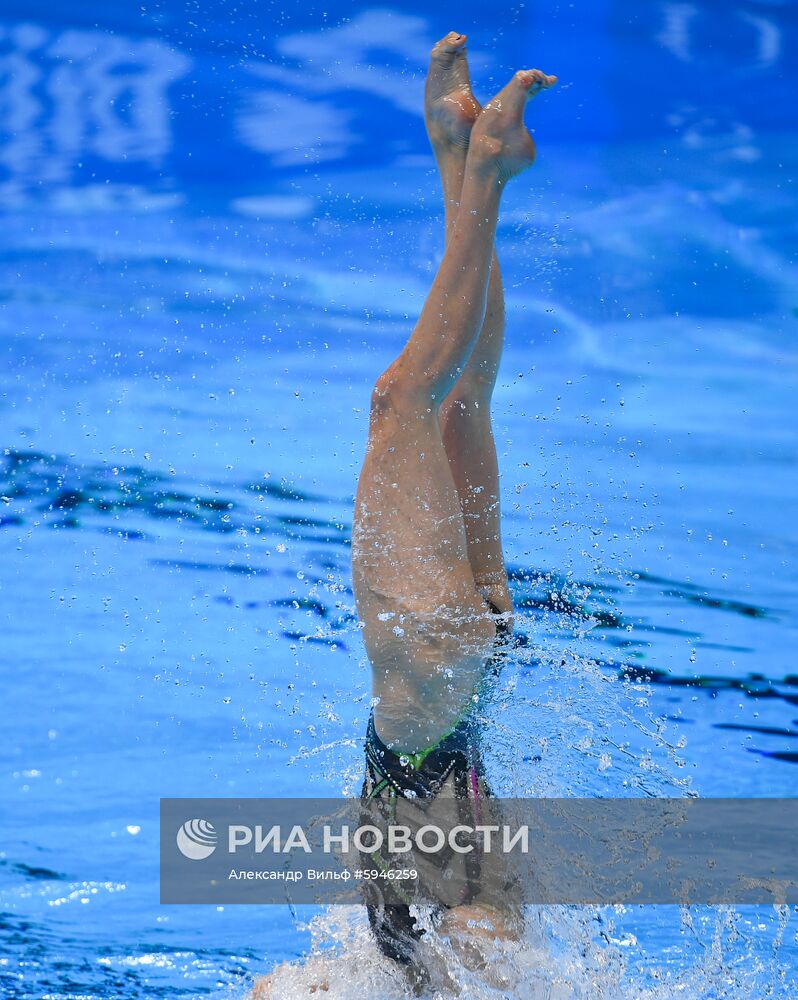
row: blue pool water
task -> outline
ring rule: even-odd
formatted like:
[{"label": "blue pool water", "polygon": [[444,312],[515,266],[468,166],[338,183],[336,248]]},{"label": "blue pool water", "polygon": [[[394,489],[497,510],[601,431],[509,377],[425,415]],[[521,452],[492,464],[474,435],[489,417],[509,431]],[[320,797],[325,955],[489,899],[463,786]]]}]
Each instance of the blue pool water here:
[{"label": "blue pool water", "polygon": [[[368,670],[353,613],[349,560],[352,500],[364,444],[370,385],[407,336],[441,254],[440,196],[419,112],[428,47],[450,28],[469,32],[475,89],[485,98],[518,66],[540,65],[561,83],[529,110],[539,147],[539,163],[507,192],[499,237],[508,295],[508,346],[495,404],[508,556],[521,631],[529,638],[495,692],[489,743],[502,790],[512,794],[793,796],[798,775],[798,720],[795,423],[798,311],[796,288],[796,6],[776,0],[684,3],[584,0],[547,8],[516,4],[304,6],[186,0],[124,6],[7,0],[0,25],[0,352],[0,603],[3,737],[0,747],[0,995],[19,998],[244,996],[251,977],[313,948],[339,953],[346,977],[328,995],[376,999],[400,994],[382,977],[359,911],[158,905],[158,803],[160,796],[339,795],[357,790],[369,696]],[[526,996],[629,998],[794,997],[798,965],[795,916],[785,908],[541,910],[523,956]],[[488,996],[463,974],[462,995]]]}]

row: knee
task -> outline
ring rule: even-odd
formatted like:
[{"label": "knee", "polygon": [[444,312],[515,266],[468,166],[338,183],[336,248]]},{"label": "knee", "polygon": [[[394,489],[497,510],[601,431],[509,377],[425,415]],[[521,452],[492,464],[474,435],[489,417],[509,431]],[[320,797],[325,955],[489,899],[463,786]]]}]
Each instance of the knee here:
[{"label": "knee", "polygon": [[430,406],[430,398],[425,389],[395,366],[391,366],[376,380],[371,397],[371,415],[378,417],[388,414],[406,415],[418,410],[419,406]]},{"label": "knee", "polygon": [[462,375],[447,398],[445,404],[445,409],[454,411],[458,410],[470,416],[480,412],[488,415],[496,379],[495,371],[484,366],[478,366]]},{"label": "knee", "polygon": [[396,381],[389,368],[377,380],[373,388],[371,398],[371,409],[372,413],[379,412],[390,408],[392,397],[394,396],[396,388]]}]

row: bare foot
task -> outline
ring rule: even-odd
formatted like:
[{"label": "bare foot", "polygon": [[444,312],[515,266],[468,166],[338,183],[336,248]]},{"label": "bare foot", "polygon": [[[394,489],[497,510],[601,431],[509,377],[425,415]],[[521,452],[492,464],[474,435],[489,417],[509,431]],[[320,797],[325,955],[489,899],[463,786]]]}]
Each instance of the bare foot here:
[{"label": "bare foot", "polygon": [[430,141],[436,153],[453,146],[466,150],[468,146],[471,130],[482,108],[472,94],[465,47],[467,36],[451,32],[432,48],[425,93],[425,120]]},{"label": "bare foot", "polygon": [[524,110],[527,100],[542,90],[547,89],[556,83],[557,78],[535,69],[518,71],[504,89],[485,106],[472,130],[469,157],[469,163],[482,170],[498,168],[499,181],[504,182],[533,164],[536,154],[535,144],[523,121]]}]

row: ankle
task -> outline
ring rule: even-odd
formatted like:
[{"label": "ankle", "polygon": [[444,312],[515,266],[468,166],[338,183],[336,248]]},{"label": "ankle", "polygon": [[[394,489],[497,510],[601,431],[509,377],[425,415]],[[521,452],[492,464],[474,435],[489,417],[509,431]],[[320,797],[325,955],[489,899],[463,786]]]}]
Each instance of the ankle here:
[{"label": "ankle", "polygon": [[437,127],[430,122],[427,126],[428,138],[434,155],[440,168],[447,167],[451,164],[459,165],[462,171],[464,167],[470,144],[470,135],[462,134],[454,139],[445,129]]},{"label": "ankle", "polygon": [[463,184],[464,193],[467,190],[479,198],[486,198],[495,199],[498,205],[509,177],[495,157],[469,156],[466,166],[466,171]]}]

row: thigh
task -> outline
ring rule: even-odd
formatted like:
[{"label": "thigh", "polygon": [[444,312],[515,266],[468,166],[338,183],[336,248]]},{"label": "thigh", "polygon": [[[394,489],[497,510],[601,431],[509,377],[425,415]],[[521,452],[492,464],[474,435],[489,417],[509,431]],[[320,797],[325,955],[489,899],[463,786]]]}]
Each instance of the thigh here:
[{"label": "thigh", "polygon": [[368,445],[358,487],[353,530],[353,570],[356,592],[365,590],[420,610],[460,599],[476,590],[468,556],[463,513],[441,436],[436,411],[413,414],[372,414]]},{"label": "thigh", "polygon": [[456,721],[480,677],[495,636],[495,628],[487,606],[476,587],[467,554],[463,516],[439,430],[436,413],[421,409],[421,416],[399,419],[395,411],[372,416],[369,442],[358,489],[353,534],[353,583],[365,647],[373,669],[373,693],[378,702],[375,713],[379,730],[389,742],[405,747],[429,745]]}]

